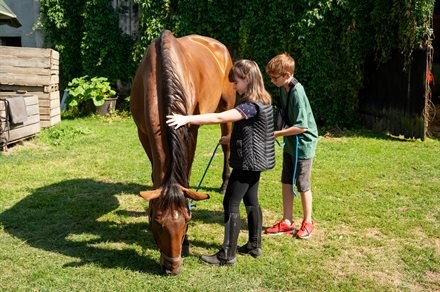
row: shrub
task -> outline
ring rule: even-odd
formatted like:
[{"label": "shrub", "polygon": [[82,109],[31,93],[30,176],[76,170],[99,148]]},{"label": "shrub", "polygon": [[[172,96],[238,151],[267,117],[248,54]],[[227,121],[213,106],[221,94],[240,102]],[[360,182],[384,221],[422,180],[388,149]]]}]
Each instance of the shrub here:
[{"label": "shrub", "polygon": [[87,115],[95,112],[96,107],[103,105],[106,98],[111,98],[115,96],[116,92],[111,87],[106,77],[97,77],[89,78],[88,75],[76,78],[69,82],[66,91],[68,92],[68,96],[66,99],[66,104],[69,110],[80,115]]}]

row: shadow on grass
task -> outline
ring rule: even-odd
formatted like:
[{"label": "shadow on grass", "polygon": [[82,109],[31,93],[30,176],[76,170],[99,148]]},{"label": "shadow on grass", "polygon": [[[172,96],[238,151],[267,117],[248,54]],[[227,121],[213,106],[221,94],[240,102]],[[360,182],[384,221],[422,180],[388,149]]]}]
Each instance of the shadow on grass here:
[{"label": "shadow on grass", "polygon": [[[132,184],[106,183],[87,179],[73,179],[39,188],[9,209],[0,214],[0,223],[4,226],[4,230],[13,236],[20,239],[30,246],[79,259],[63,266],[67,268],[91,264],[107,268],[123,268],[153,274],[162,274],[159,263],[145,255],[140,254],[128,245],[138,245],[145,249],[158,249],[149,230],[148,221],[145,212],[125,210],[118,210],[119,203],[115,195],[123,193],[130,194],[136,194],[145,189],[144,185]],[[193,209],[193,225],[197,222],[204,222],[222,224],[223,212],[217,211],[199,210]],[[120,221],[100,220],[102,216],[107,215],[114,211],[115,216],[136,218],[145,216],[145,222],[139,223],[121,223]],[[213,246],[200,240],[191,240],[191,244],[206,248]]]},{"label": "shadow on grass", "polygon": [[[88,179],[74,179],[47,186],[37,190],[0,215],[0,221],[6,232],[22,240],[31,246],[45,250],[58,253],[79,259],[79,260],[65,265],[65,267],[92,264],[107,268],[119,267],[148,273],[161,274],[160,265],[154,260],[137,252],[126,245],[140,245],[144,249],[156,249],[152,234],[148,232],[148,222],[124,224],[119,222],[99,220],[101,217],[118,208],[119,203],[115,195],[123,193],[137,193],[146,187],[135,184],[124,184],[100,182]],[[122,216],[134,216],[129,211]]]}]

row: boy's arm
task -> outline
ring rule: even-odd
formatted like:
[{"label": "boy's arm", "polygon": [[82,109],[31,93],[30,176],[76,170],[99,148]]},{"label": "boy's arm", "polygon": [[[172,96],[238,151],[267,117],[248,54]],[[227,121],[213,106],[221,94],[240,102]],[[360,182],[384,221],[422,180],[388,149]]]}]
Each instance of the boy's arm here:
[{"label": "boy's arm", "polygon": [[290,101],[288,116],[289,120],[293,125],[290,127],[274,132],[275,138],[282,136],[289,136],[302,134],[308,130],[307,125],[307,115],[305,109],[304,102],[303,104],[305,93],[302,88],[293,90],[290,96],[289,103]]},{"label": "boy's arm", "polygon": [[295,126],[291,126],[291,127],[283,129],[278,131],[274,131],[274,137],[276,138],[282,136],[287,136],[298,135],[303,133],[307,131],[307,128],[302,128]]}]

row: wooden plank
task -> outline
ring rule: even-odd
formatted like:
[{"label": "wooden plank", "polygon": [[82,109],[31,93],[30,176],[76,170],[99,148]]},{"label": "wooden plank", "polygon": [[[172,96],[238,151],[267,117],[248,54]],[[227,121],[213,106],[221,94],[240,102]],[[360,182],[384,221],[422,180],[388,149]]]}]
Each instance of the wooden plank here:
[{"label": "wooden plank", "polygon": [[50,50],[51,54],[51,59],[53,60],[57,60],[58,62],[60,58],[59,56],[59,52],[55,50],[52,49]]},{"label": "wooden plank", "polygon": [[[51,49],[28,48],[0,46],[0,58],[1,62],[0,69],[0,85],[5,86],[10,86],[14,85],[34,87],[53,85],[57,85],[56,91],[58,90],[59,76],[59,53]],[[48,87],[43,90],[39,90],[46,92],[55,91],[53,87]],[[8,90],[12,88],[7,88]]]},{"label": "wooden plank", "polygon": [[41,101],[43,100],[52,101],[50,100],[55,100],[59,101],[60,99],[60,92],[58,91],[55,91],[47,93],[43,92],[32,92],[32,94],[37,95],[39,100]]},{"label": "wooden plank", "polygon": [[61,114],[60,113],[60,107],[52,108],[41,108],[40,106],[39,110],[40,116],[41,118],[45,116],[48,116],[50,117]]},{"label": "wooden plank", "polygon": [[20,47],[4,46],[0,46],[0,55],[18,56],[31,58],[29,57],[36,57],[51,58],[51,55],[53,50],[52,49],[44,48],[40,48]]},{"label": "wooden plank", "polygon": [[54,91],[52,92],[47,92],[49,93],[41,92],[33,92],[31,93],[37,96],[38,96],[40,108],[48,107],[49,108],[53,108],[60,107],[60,92],[58,91]]},{"label": "wooden plank", "polygon": [[2,135],[7,135],[4,138],[8,139],[8,143],[14,142],[14,141],[25,138],[30,136],[34,136],[35,134],[39,133],[41,129],[40,127],[40,123],[35,123],[28,126],[10,130],[8,132],[10,133],[5,133]]},{"label": "wooden plank", "polygon": [[40,115],[40,111],[39,104],[32,104],[34,105],[29,105],[27,106],[27,110],[28,116],[35,115],[37,114]]},{"label": "wooden plank", "polygon": [[38,58],[16,58],[9,56],[0,54],[0,59],[2,60],[2,64],[8,66],[20,67],[29,68],[50,68],[51,66],[51,61],[50,59]]},{"label": "wooden plank", "polygon": [[47,60],[51,60],[52,63],[59,65],[59,52],[52,49],[37,48],[19,47],[0,46],[0,56],[4,59],[8,58],[12,58],[19,59],[17,58],[30,59],[38,59],[38,58]]},{"label": "wooden plank", "polygon": [[14,129],[15,129],[28,126],[33,124],[40,123],[40,120],[39,115],[31,115],[33,116],[29,116],[27,120],[24,122],[20,124],[6,124],[3,120],[1,124],[3,129],[7,128]]},{"label": "wooden plank", "polygon": [[[41,128],[40,122],[39,107],[39,101],[37,95],[21,95],[14,93],[8,93],[0,92],[0,126],[5,131],[0,134],[1,139],[6,145],[35,135],[40,132]],[[27,119],[23,123],[17,124],[10,124],[5,121],[6,115],[6,107],[5,98],[8,97],[19,97],[19,96],[24,98],[25,103],[27,112]]]},{"label": "wooden plank", "polygon": [[0,55],[0,59],[2,59],[2,64],[6,66],[16,67],[29,68],[44,68],[56,70],[58,71],[59,69],[59,60],[56,60],[38,57],[39,58],[29,58],[13,57],[5,55]]},{"label": "wooden plank", "polygon": [[[15,95],[8,93],[9,94],[0,93],[0,99],[4,99],[8,97],[20,96],[25,98],[24,99],[24,100],[28,114],[29,115],[35,114],[32,112],[34,111],[38,113],[39,104],[39,100],[37,95]],[[5,104],[4,102],[0,102],[0,110],[5,110]],[[37,111],[34,110],[37,109]]]},{"label": "wooden plank", "polygon": [[37,95],[33,94],[31,95],[25,96],[25,104],[29,106],[30,105],[37,105],[37,107],[39,103],[39,99]]},{"label": "wooden plank", "polygon": [[52,62],[51,60],[39,59],[25,59],[23,58],[13,59],[6,56],[1,56],[0,54],[0,59],[2,59],[2,65],[5,66],[16,68],[34,68],[42,70],[43,69],[49,69],[53,71],[59,71],[59,64],[56,60],[56,62]]},{"label": "wooden plank", "polygon": [[[27,107],[28,114],[38,114],[39,118],[42,123],[41,127],[50,127],[61,121],[60,116],[61,112],[59,96],[60,96],[59,91],[46,93],[42,92],[38,92],[26,93],[25,95],[14,92],[0,93],[0,97],[13,96],[26,96],[25,100]],[[4,108],[4,103],[0,103],[0,108]],[[0,115],[1,118],[1,112]],[[5,116],[5,114],[2,115]]]},{"label": "wooden plank", "polygon": [[60,103],[59,99],[40,99],[40,100],[39,104],[40,108],[53,108],[60,107]]},{"label": "wooden plank", "polygon": [[42,76],[36,75],[18,74],[2,73],[0,76],[0,84],[13,85],[36,86],[41,86],[53,84],[59,84],[59,75],[54,75]]},{"label": "wooden plank", "polygon": [[49,119],[45,119],[41,118],[40,120],[40,124],[42,128],[47,128],[51,127],[60,122],[61,122],[61,116],[59,115],[51,117]]},{"label": "wooden plank", "polygon": [[[26,120],[22,123],[18,124],[10,124],[10,129],[23,126],[34,123],[38,123],[40,120],[40,118],[38,108],[36,109],[38,110],[32,109],[32,113],[29,114],[29,112],[28,112],[28,116]],[[6,112],[5,110],[0,110],[0,116],[2,119],[2,123],[5,124]]]},{"label": "wooden plank", "polygon": [[32,86],[16,85],[12,85],[0,84],[0,90],[15,91],[26,91],[30,93],[39,92],[43,92],[47,93],[49,92],[58,91],[59,87],[59,84],[55,84],[40,86]]},{"label": "wooden plank", "polygon": [[4,74],[4,73],[23,75],[23,74],[30,75],[39,75],[46,76],[55,75],[59,75],[59,70],[50,68],[27,67],[20,67],[7,65],[2,62],[0,66],[0,74]]}]

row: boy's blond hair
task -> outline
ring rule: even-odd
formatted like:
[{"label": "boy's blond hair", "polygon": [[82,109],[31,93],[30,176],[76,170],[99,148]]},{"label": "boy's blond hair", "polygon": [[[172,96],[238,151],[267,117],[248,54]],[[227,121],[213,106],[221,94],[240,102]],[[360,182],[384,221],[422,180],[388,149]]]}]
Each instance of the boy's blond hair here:
[{"label": "boy's blond hair", "polygon": [[243,101],[258,101],[264,104],[271,104],[271,96],[266,90],[264,86],[264,81],[260,69],[255,61],[242,59],[235,62],[229,73],[229,81],[234,82],[238,78],[243,79],[247,79],[248,83],[247,93],[246,91],[243,95],[242,98]]},{"label": "boy's blond hair", "polygon": [[265,68],[267,73],[272,76],[285,74],[286,73],[290,73],[294,76],[295,66],[295,62],[293,58],[288,54],[287,53],[283,53],[276,56],[269,61]]}]

